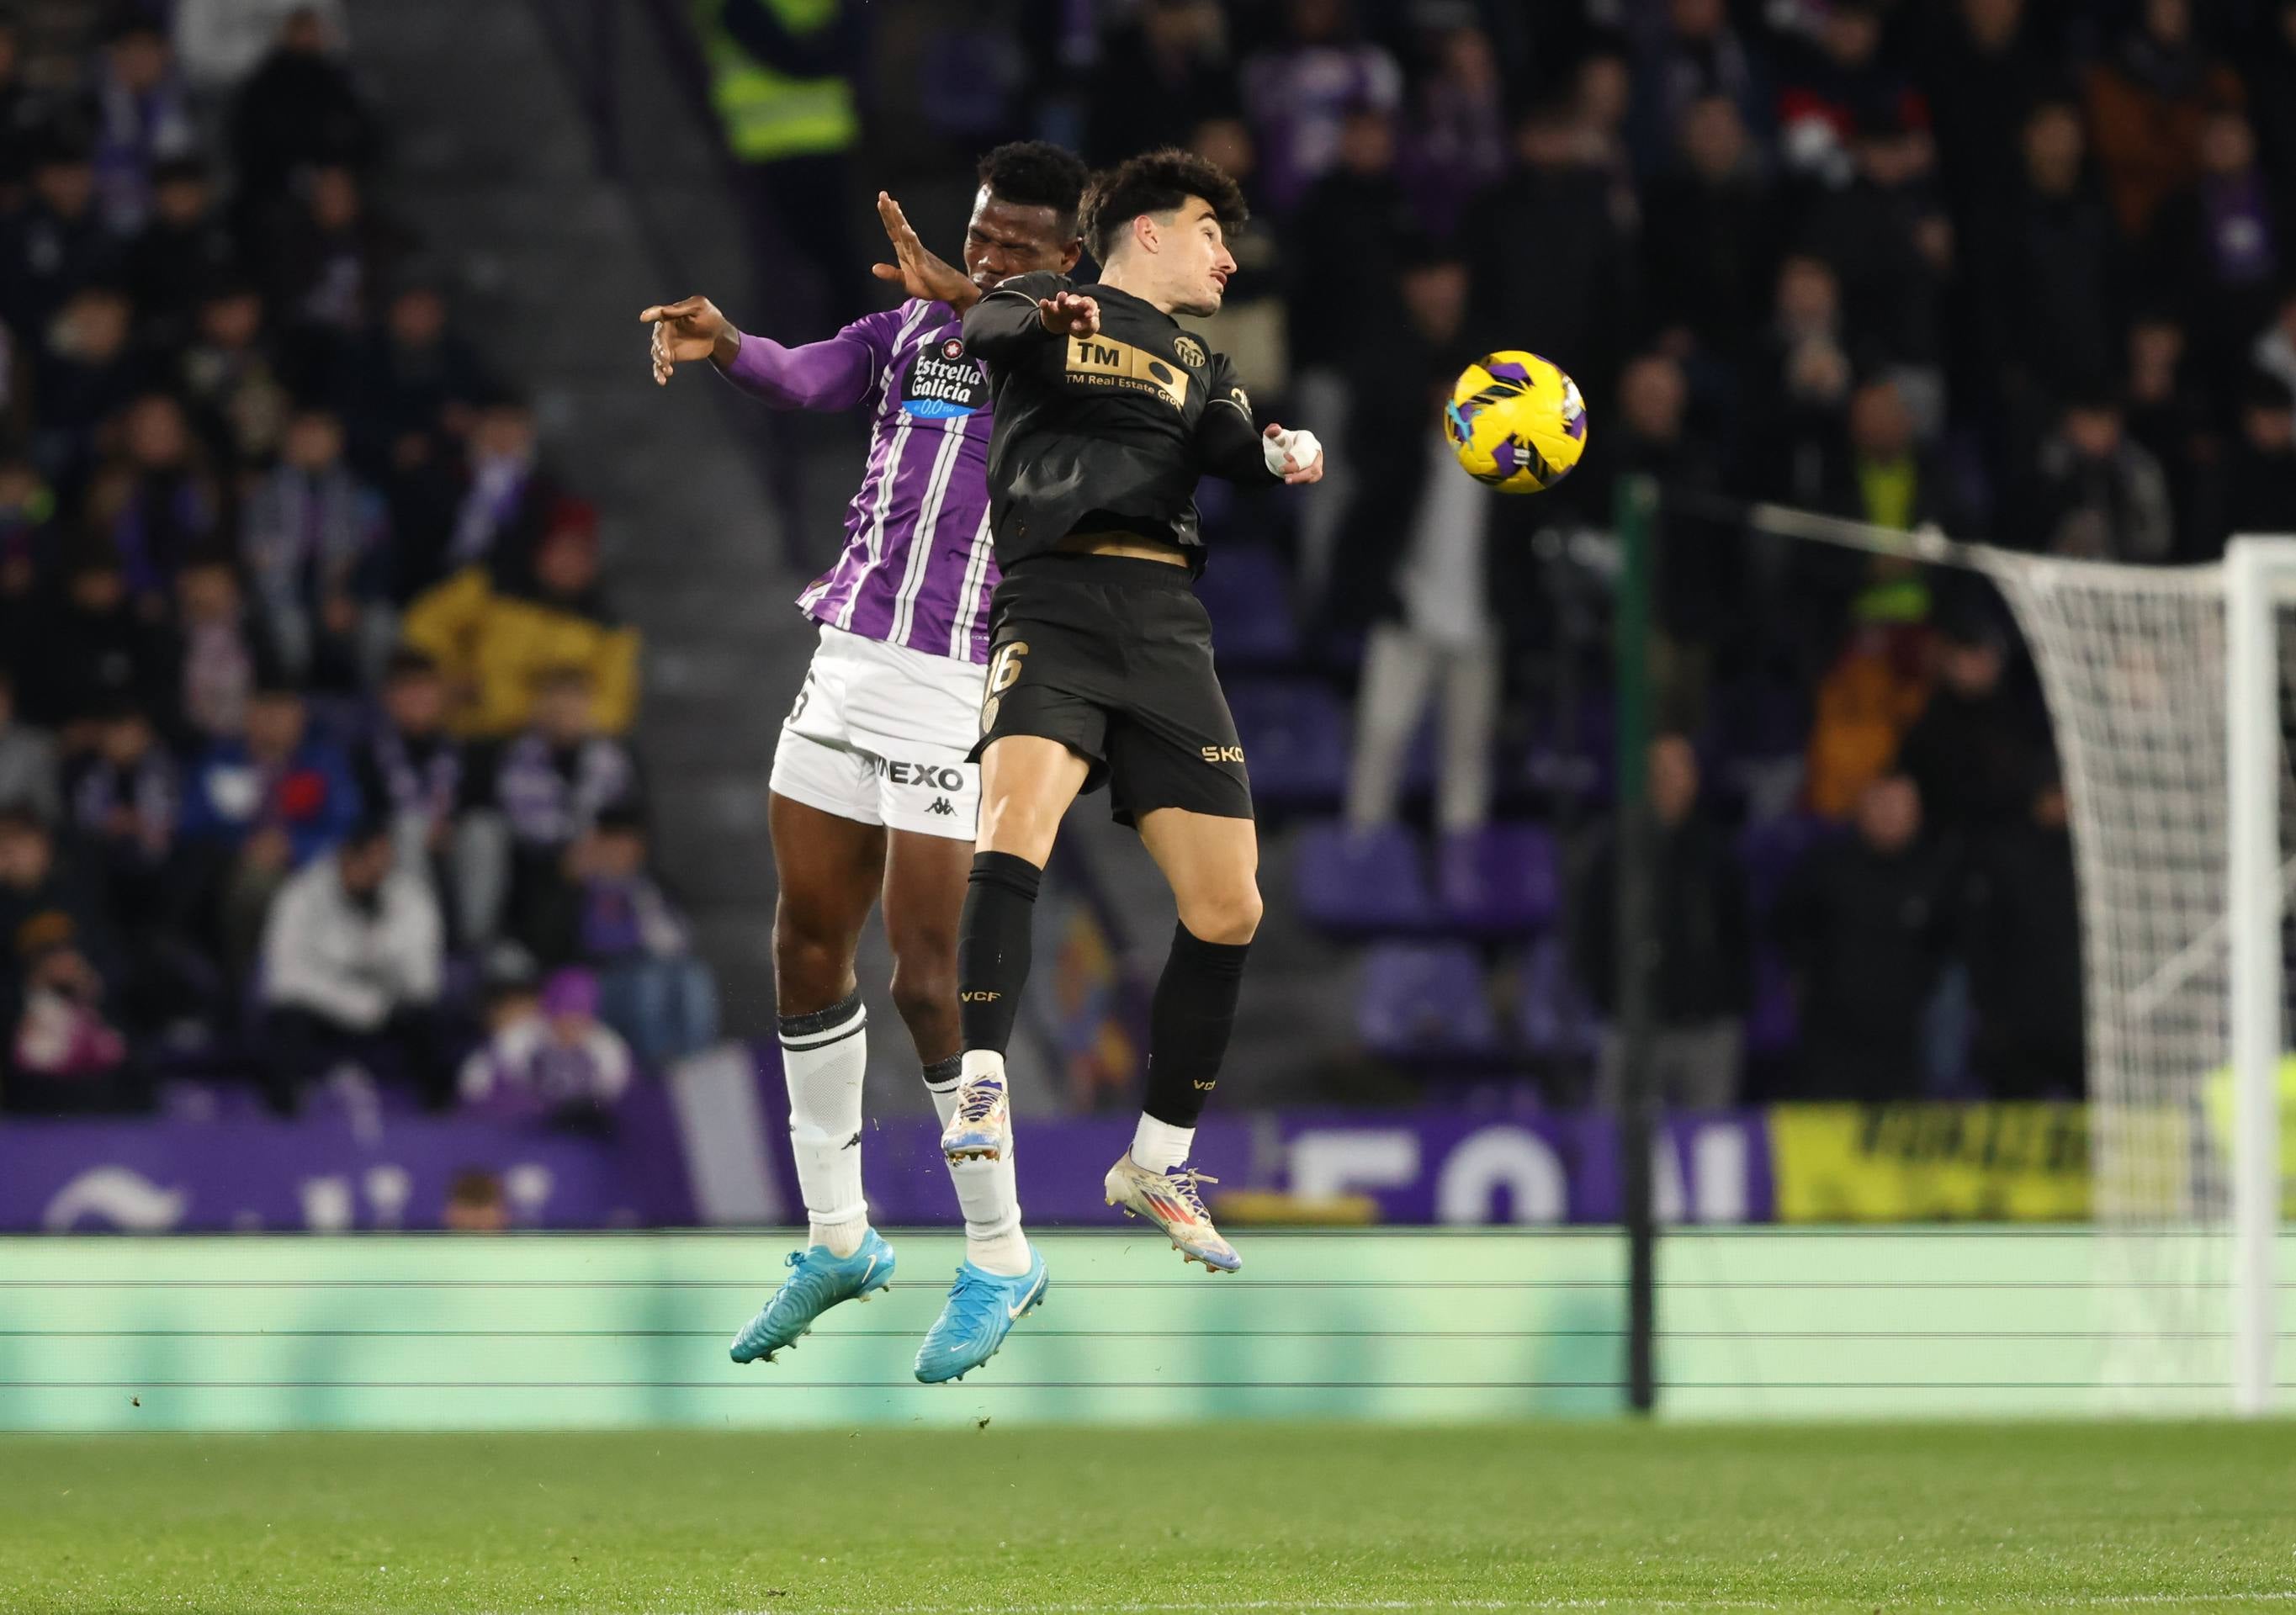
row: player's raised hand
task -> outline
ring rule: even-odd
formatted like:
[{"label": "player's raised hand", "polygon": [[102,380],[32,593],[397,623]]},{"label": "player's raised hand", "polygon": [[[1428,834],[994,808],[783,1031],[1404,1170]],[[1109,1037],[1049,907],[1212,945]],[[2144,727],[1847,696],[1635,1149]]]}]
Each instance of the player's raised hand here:
[{"label": "player's raised hand", "polygon": [[1040,319],[1048,332],[1064,338],[1096,334],[1100,328],[1100,311],[1095,299],[1078,293],[1062,292],[1053,298],[1039,299]]},{"label": "player's raised hand", "polygon": [[925,248],[898,204],[888,193],[880,191],[876,206],[897,260],[896,264],[876,263],[871,272],[879,280],[899,283],[910,297],[948,303],[961,312],[979,300],[981,294],[966,274]]},{"label": "player's raised hand", "polygon": [[1324,474],[1324,455],[1319,441],[1308,430],[1289,430],[1271,422],[1262,432],[1267,443],[1265,453],[1269,469],[1280,475],[1288,486],[1319,482]]},{"label": "player's raised hand", "polygon": [[656,384],[666,384],[678,364],[695,363],[713,357],[722,342],[731,346],[737,344],[737,332],[720,310],[709,299],[696,295],[671,304],[648,307],[638,317],[652,326],[651,357]]}]

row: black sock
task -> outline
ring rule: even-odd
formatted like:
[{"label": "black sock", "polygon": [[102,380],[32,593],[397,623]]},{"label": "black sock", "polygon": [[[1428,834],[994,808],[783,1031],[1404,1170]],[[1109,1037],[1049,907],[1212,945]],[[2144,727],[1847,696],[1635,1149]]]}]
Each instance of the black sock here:
[{"label": "black sock", "polygon": [[1182,925],[1176,925],[1172,947],[1152,999],[1144,1113],[1154,1119],[1174,1127],[1194,1127],[1210,1100],[1230,1037],[1250,944],[1226,945],[1204,942]]},{"label": "black sock", "polygon": [[974,857],[961,919],[957,962],[962,1042],[964,1049],[1006,1052],[1029,968],[1033,909],[1043,872],[1024,859],[999,852],[981,852]]},{"label": "black sock", "polygon": [[937,1094],[947,1093],[955,1086],[961,1078],[962,1055],[953,1055],[944,1060],[925,1065],[922,1069],[924,1082],[929,1091]]}]

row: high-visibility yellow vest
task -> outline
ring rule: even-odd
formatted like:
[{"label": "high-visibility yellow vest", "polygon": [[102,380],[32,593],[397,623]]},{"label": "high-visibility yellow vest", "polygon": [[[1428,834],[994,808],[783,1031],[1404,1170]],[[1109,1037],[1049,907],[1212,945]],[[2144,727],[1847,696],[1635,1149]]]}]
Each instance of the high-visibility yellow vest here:
[{"label": "high-visibility yellow vest", "polygon": [[[711,99],[734,155],[744,162],[762,162],[787,157],[845,150],[857,140],[859,125],[852,83],[841,77],[799,78],[782,74],[750,55],[722,27],[724,0],[693,0],[695,20],[711,75]],[[791,33],[802,35],[828,25],[834,18],[841,0],[763,0]]]}]

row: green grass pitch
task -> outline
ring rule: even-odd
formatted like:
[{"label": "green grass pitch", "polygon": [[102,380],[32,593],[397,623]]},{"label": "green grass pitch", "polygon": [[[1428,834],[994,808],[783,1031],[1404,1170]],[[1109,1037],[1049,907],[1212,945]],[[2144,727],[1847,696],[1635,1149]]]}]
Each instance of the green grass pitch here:
[{"label": "green grass pitch", "polygon": [[954,1432],[750,1433],[679,1431],[566,1435],[0,1438],[0,1610],[50,1611],[1011,1611],[1603,1610],[1959,1611],[2296,1609],[2296,1429],[2284,1424],[1702,1427],[1604,1423],[1437,1430],[1283,1425],[1140,1431],[999,1429]]}]

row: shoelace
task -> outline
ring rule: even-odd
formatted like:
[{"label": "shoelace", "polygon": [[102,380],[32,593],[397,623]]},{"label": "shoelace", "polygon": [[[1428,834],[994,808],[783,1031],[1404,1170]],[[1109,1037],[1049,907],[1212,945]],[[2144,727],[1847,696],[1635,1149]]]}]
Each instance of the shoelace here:
[{"label": "shoelace", "polygon": [[1001,1315],[1005,1308],[1003,1287],[982,1275],[959,1268],[947,1307],[952,1318],[969,1337],[983,1321]]},{"label": "shoelace", "polygon": [[1184,1205],[1197,1219],[1209,1223],[1209,1214],[1198,1188],[1199,1184],[1217,1184],[1219,1180],[1216,1177],[1187,1167],[1175,1167],[1161,1176],[1180,1199]]},{"label": "shoelace", "polygon": [[1001,1085],[985,1081],[968,1084],[960,1091],[957,1116],[967,1123],[977,1123],[985,1119],[996,1103],[1004,1095]]},{"label": "shoelace", "polygon": [[828,1275],[805,1266],[806,1251],[791,1250],[785,1258],[785,1266],[792,1270],[783,1282],[774,1299],[777,1302],[784,1298],[802,1299],[808,1301],[818,1299],[808,1291],[829,1284]]}]

